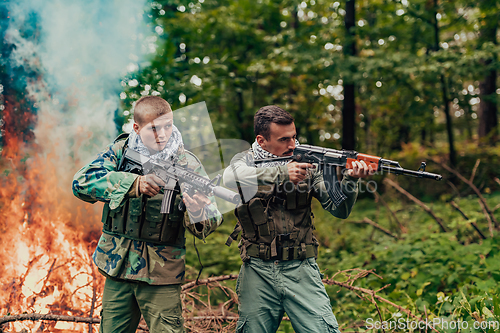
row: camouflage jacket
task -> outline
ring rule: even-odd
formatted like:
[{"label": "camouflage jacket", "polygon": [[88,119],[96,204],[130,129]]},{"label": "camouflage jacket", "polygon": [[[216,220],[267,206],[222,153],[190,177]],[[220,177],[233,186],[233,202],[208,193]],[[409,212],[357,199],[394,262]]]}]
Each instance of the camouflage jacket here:
[{"label": "camouflage jacket", "polygon": [[[169,246],[134,240],[121,236],[104,233],[101,236],[93,256],[93,260],[100,270],[108,276],[121,279],[141,281],[154,285],[178,284],[184,282],[185,268],[185,247]],[[108,146],[91,162],[78,171],[75,175],[72,186],[73,192],[76,197],[87,202],[93,203],[100,201],[108,203],[110,208],[114,209],[124,204],[128,197],[133,197],[135,192],[133,186],[138,175],[117,171],[125,140],[121,140]],[[190,223],[187,212],[184,218],[184,226],[196,237],[203,239],[217,228],[222,222],[222,217],[216,206],[215,197],[210,198],[212,204],[205,207],[203,221],[195,224]],[[188,166],[197,173],[206,177],[207,175],[201,163],[191,153],[183,152],[178,158],[185,158]]]}]

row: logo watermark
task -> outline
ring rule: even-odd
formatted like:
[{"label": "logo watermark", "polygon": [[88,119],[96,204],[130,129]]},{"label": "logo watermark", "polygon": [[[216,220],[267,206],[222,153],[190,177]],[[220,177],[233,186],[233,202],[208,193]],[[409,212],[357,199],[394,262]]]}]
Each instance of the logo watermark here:
[{"label": "logo watermark", "polygon": [[500,329],[500,323],[497,321],[474,321],[472,324],[461,319],[453,320],[449,320],[445,318],[438,318],[440,317],[430,320],[429,319],[418,321],[402,318],[395,320],[382,321],[369,318],[365,321],[367,329],[386,330],[415,331],[413,330],[431,330],[438,329],[465,330],[470,328],[486,330],[492,329],[496,330]]}]

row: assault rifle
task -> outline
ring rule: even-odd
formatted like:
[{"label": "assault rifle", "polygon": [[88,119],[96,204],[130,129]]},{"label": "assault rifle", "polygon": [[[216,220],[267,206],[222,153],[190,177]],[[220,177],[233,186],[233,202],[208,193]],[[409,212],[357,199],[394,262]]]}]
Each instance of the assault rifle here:
[{"label": "assault rifle", "polygon": [[355,161],[363,161],[375,171],[382,172],[387,172],[392,174],[439,180],[443,179],[441,175],[427,172],[425,170],[427,164],[423,161],[417,171],[402,168],[398,162],[371,155],[364,154],[351,150],[338,150],[303,144],[296,146],[291,156],[254,160],[253,163],[259,163],[281,161],[289,160],[301,163],[310,163],[318,164],[319,168],[323,173],[325,183],[333,182],[333,186],[328,186],[328,193],[334,202],[339,203],[345,198],[339,188],[336,179],[336,167],[338,166],[353,169],[352,163]]},{"label": "assault rifle", "polygon": [[364,154],[349,150],[338,150],[309,145],[301,144],[294,148],[293,155],[281,157],[255,160],[254,162],[258,163],[289,160],[301,163],[315,163],[319,165],[320,170],[326,171],[326,167],[340,166],[351,170],[353,161],[363,161],[375,171],[380,171],[400,175],[411,176],[421,178],[427,178],[437,180],[442,180],[442,175],[426,172],[425,173],[426,163],[422,162],[418,170],[415,171],[402,168],[398,162],[381,158],[381,157]]},{"label": "assault rifle", "polygon": [[208,196],[213,193],[216,196],[231,203],[238,204],[240,200],[239,194],[223,187],[219,186],[220,182],[221,176],[217,175],[214,179],[210,180],[191,171],[186,168],[171,161],[156,161],[129,148],[126,148],[123,155],[118,168],[119,171],[134,173],[140,175],[154,174],[164,181],[164,196],[161,207],[160,213],[172,213],[175,198],[175,194],[180,192],[179,182],[184,185],[184,191],[192,196],[196,190]]}]

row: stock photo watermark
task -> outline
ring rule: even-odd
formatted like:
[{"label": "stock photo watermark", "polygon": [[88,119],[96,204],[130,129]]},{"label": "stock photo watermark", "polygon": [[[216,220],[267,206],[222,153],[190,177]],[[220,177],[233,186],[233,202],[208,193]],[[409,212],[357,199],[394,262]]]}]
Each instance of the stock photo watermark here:
[{"label": "stock photo watermark", "polygon": [[456,320],[449,320],[442,318],[434,318],[431,320],[424,320],[418,321],[402,318],[395,320],[382,321],[371,318],[367,318],[365,321],[365,327],[370,330],[395,330],[404,331],[427,330],[443,329],[460,330],[472,329],[480,330],[478,329],[487,330],[492,329],[496,331],[500,329],[500,323],[497,321],[475,321],[472,323],[460,319]]}]

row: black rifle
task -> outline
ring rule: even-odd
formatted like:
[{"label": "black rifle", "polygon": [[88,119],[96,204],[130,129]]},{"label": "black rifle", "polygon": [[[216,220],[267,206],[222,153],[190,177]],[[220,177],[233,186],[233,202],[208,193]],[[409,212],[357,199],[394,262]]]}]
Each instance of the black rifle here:
[{"label": "black rifle", "polygon": [[213,193],[216,196],[231,203],[238,204],[240,200],[239,194],[223,187],[219,186],[220,182],[221,176],[217,175],[214,179],[210,180],[191,171],[186,168],[171,161],[156,161],[129,148],[126,148],[123,155],[118,168],[119,171],[134,173],[140,175],[154,174],[164,181],[164,197],[162,203],[160,212],[170,214],[172,211],[175,198],[175,194],[180,192],[179,182],[184,185],[184,191],[191,196],[197,191],[201,192],[207,196]]},{"label": "black rifle", "polygon": [[[255,163],[259,163],[281,161],[290,160],[302,163],[313,163],[318,164],[319,169],[323,171],[323,175],[325,182],[329,182],[333,181],[333,186],[328,187],[328,192],[331,198],[337,203],[343,201],[344,197],[340,190],[336,181],[336,167],[338,166],[353,169],[352,163],[355,161],[363,161],[375,171],[387,172],[392,174],[439,180],[443,179],[441,175],[427,172],[425,172],[426,163],[423,161],[417,171],[402,168],[398,162],[381,158],[381,157],[364,154],[349,150],[338,150],[303,144],[296,146],[292,154],[294,155],[267,159],[254,160]],[[336,197],[334,193],[338,194]]]}]

